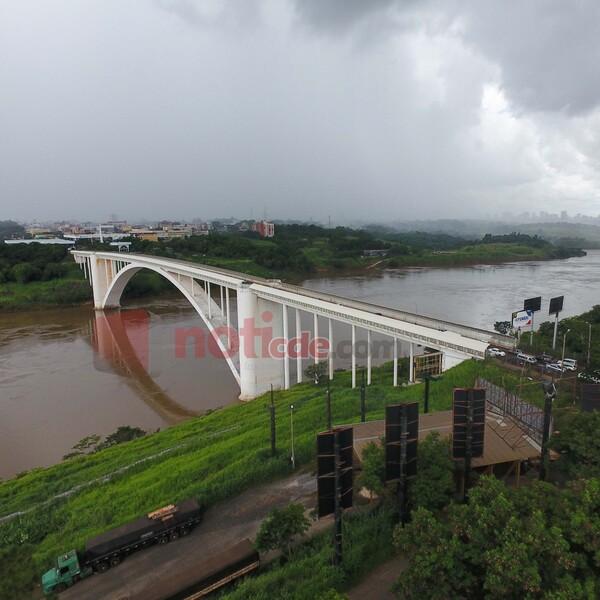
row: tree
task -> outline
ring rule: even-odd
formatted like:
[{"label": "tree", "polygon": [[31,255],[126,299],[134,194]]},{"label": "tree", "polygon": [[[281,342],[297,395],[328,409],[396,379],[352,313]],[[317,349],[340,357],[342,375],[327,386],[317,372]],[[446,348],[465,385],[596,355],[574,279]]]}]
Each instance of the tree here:
[{"label": "tree", "polygon": [[441,439],[438,431],[432,431],[418,444],[418,469],[417,474],[409,489],[412,507],[423,507],[433,510],[442,509],[450,500],[455,490],[454,473],[454,462],[451,457],[451,437]]},{"label": "tree", "polygon": [[72,447],[73,451],[63,456],[63,460],[69,460],[76,457],[88,454],[93,454],[105,448],[145,436],[147,432],[137,427],[125,426],[120,426],[114,433],[110,434],[102,441],[100,435],[96,434],[82,438],[77,444]]},{"label": "tree", "polygon": [[600,590],[597,565],[600,546],[600,519],[597,515],[600,504],[600,481],[580,481],[560,491],[548,483],[534,482],[529,489],[513,490],[492,477],[482,477],[478,486],[471,489],[469,504],[450,504],[439,519],[432,512],[421,507],[413,511],[412,520],[405,528],[396,527],[394,537],[397,547],[410,556],[410,565],[400,576],[394,588],[406,598],[596,598]]},{"label": "tree", "polygon": [[316,364],[312,364],[307,367],[304,371],[304,375],[309,379],[313,379],[317,385],[320,381],[327,376],[328,370],[328,361],[324,361]]},{"label": "tree", "polygon": [[600,477],[600,437],[598,433],[600,429],[600,411],[596,410],[590,412],[578,412],[565,418],[560,427],[551,440],[550,447],[561,455],[556,464],[557,468],[561,469],[573,477]]},{"label": "tree", "polygon": [[256,538],[255,543],[256,548],[262,552],[278,549],[289,559],[291,556],[291,545],[295,536],[302,535],[307,531],[310,525],[310,521],[304,514],[304,507],[300,504],[290,504],[284,509],[273,509],[262,523]]},{"label": "tree", "polygon": [[384,443],[382,439],[381,443],[370,442],[366,444],[362,452],[361,469],[357,477],[357,487],[366,489],[372,494],[380,496],[386,491],[385,476],[385,452]]},{"label": "tree", "polygon": [[511,327],[511,322],[509,321],[496,321],[494,325],[494,330],[500,333],[500,334],[507,335],[509,334],[512,328]]}]

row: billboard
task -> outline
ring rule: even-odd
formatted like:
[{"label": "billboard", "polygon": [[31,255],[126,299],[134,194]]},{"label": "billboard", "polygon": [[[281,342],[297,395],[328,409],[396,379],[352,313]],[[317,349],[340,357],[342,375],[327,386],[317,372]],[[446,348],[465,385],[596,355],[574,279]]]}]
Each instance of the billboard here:
[{"label": "billboard", "polygon": [[[385,436],[385,482],[399,481],[402,474],[409,477],[417,475],[417,456],[419,425],[419,402],[408,402],[397,405],[386,405]],[[406,463],[402,466],[402,418],[403,414],[406,418]]]},{"label": "billboard", "polygon": [[528,310],[532,312],[536,312],[541,310],[541,296],[535,297],[524,300],[524,304],[523,309]]},{"label": "billboard", "polygon": [[512,312],[512,327],[515,329],[521,328],[528,327],[532,326],[532,314],[533,314],[531,310],[521,310],[523,311]]},{"label": "billboard", "polygon": [[563,310],[564,295],[559,297],[551,298],[549,308],[549,315],[554,314],[559,315],[557,314]]},{"label": "billboard", "polygon": [[340,459],[341,509],[353,507],[353,427],[340,427],[330,431],[317,434],[317,475],[318,509],[319,518],[332,514],[335,508],[335,483],[334,434],[338,432],[340,448]]},{"label": "billboard", "polygon": [[468,417],[470,411],[471,417],[471,457],[483,457],[484,445],[486,392],[485,388],[455,388],[453,395],[453,427],[452,448],[453,458],[465,458],[468,441],[467,437]]}]

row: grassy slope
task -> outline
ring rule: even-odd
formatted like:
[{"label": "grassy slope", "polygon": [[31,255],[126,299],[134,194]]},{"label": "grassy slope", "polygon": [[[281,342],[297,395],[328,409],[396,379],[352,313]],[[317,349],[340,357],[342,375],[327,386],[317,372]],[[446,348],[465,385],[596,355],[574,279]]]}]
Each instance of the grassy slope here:
[{"label": "grassy slope", "polygon": [[[85,539],[136,517],[153,508],[194,496],[208,505],[230,498],[252,485],[290,472],[290,444],[289,405],[294,404],[295,448],[297,464],[312,466],[315,455],[315,433],[325,428],[324,388],[306,382],[276,395],[277,417],[277,443],[282,455],[275,459],[268,458],[270,446],[267,395],[250,402],[230,407],[135,441],[49,468],[36,470],[20,478],[7,481],[0,486],[0,517],[21,510],[25,510],[53,496],[168,448],[187,443],[181,448],[142,463],[112,478],[106,483],[96,483],[66,498],[52,503],[0,526],[0,549],[11,550],[24,543],[31,560],[11,564],[10,558],[5,559],[3,567],[18,571],[25,581],[35,581],[57,554],[73,547],[82,547]],[[450,409],[452,388],[472,385],[475,376],[481,373],[498,382],[503,372],[495,363],[468,361],[446,373],[441,381],[432,383],[430,403],[432,410]],[[395,389],[390,385],[392,376],[389,366],[374,370],[373,384],[367,392],[368,419],[383,418],[385,404],[411,400],[422,401],[423,385]],[[351,390],[349,373],[336,373],[332,388],[334,425],[359,421],[360,410],[359,389]],[[7,597],[0,577],[0,597]]]}]

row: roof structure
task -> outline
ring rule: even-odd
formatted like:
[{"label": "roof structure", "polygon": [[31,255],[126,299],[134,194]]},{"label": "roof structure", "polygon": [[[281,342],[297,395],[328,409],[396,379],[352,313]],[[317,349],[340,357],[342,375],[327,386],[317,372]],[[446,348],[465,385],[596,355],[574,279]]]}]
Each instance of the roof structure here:
[{"label": "roof structure", "polygon": [[[540,457],[540,447],[534,442],[510,419],[488,411],[486,415],[486,422],[484,438],[484,452],[482,457],[472,459],[472,468],[488,467],[492,465],[538,458]],[[354,452],[360,463],[362,459],[362,452],[367,443],[373,441],[379,443],[380,439],[385,433],[385,420],[379,420],[362,423],[354,423]],[[419,436],[420,440],[433,431],[438,431],[442,437],[450,436],[452,432],[452,411],[444,411],[419,415]]]}]

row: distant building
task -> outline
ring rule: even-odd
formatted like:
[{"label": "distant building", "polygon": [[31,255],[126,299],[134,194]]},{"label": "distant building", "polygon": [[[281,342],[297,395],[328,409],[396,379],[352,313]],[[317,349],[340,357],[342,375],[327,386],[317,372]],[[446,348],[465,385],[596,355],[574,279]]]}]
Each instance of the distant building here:
[{"label": "distant building", "polygon": [[254,222],[251,226],[251,230],[258,233],[263,237],[274,237],[274,224],[263,220],[264,221]]}]

